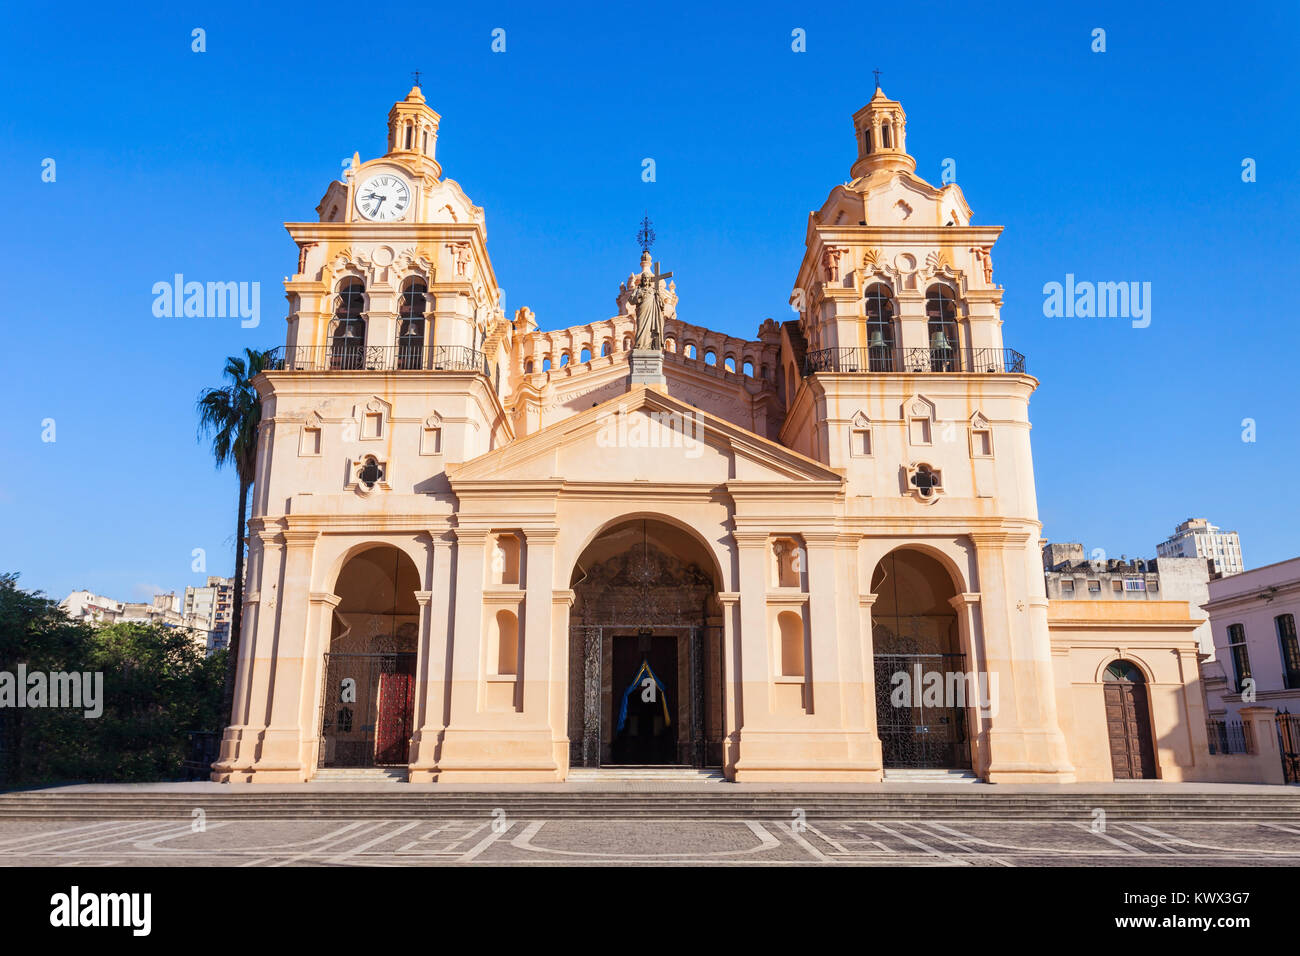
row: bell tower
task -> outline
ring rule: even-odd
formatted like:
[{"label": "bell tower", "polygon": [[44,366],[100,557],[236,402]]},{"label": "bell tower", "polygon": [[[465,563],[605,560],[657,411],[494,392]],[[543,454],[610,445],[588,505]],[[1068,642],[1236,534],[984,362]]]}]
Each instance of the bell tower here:
[{"label": "bell tower", "polygon": [[426,102],[420,87],[416,84],[404,99],[394,104],[388,116],[388,156],[399,157],[412,166],[428,168],[436,178],[440,176],[441,168],[434,158],[440,116]]},{"label": "bell tower", "polygon": [[853,115],[858,151],[858,157],[851,169],[851,175],[855,178],[866,177],[879,170],[914,172],[916,165],[914,158],[907,154],[905,146],[906,115],[898,101],[889,100],[878,84],[875,93],[867,104]]}]

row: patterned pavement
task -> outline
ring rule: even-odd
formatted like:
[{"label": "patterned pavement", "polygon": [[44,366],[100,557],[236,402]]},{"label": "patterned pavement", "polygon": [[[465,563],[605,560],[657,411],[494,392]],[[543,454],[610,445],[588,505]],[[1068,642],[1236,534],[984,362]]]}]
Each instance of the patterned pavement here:
[{"label": "patterned pavement", "polygon": [[1103,827],[1089,821],[941,821],[774,819],[709,820],[509,819],[500,811],[490,818],[437,820],[296,820],[108,821],[91,823],[20,821],[0,822],[0,866],[225,866],[662,865],[1054,866],[1300,866],[1300,825],[1278,823],[1113,821]]}]

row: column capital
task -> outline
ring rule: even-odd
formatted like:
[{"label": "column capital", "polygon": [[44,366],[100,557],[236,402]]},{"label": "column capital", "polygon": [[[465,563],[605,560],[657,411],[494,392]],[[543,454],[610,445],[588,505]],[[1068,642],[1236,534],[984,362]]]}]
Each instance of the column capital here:
[{"label": "column capital", "polygon": [[741,596],[739,592],[717,592],[717,598],[724,607],[729,607],[739,602]]},{"label": "column capital", "polygon": [[966,592],[956,595],[949,599],[949,603],[955,610],[960,611],[979,604],[981,599],[980,593],[974,592]]},{"label": "column capital", "polygon": [[801,537],[806,545],[834,545],[838,543],[842,535],[839,531],[831,530],[817,530],[815,531],[806,531],[798,532],[798,536]]},{"label": "column capital", "polygon": [[561,590],[557,589],[552,591],[552,604],[556,606],[562,605],[567,607],[572,605],[576,597],[575,591],[568,589]]},{"label": "column capital", "polygon": [[859,604],[863,607],[872,607],[878,599],[879,595],[872,593],[867,594],[859,594]]},{"label": "column capital", "polygon": [[435,550],[442,548],[449,548],[453,545],[454,541],[446,536],[449,530],[446,526],[435,529],[427,529],[426,532],[430,537],[430,545]]},{"label": "column capital", "polygon": [[428,605],[433,595],[433,591],[421,590],[413,591],[413,595],[417,601],[420,607],[424,607]]},{"label": "column capital", "polygon": [[294,548],[303,548],[313,545],[320,535],[319,530],[311,530],[293,529],[282,532],[284,541],[287,547]]},{"label": "column capital", "polygon": [[490,530],[477,528],[457,528],[452,530],[458,544],[485,546],[487,538],[490,534]]},{"label": "column capital", "polygon": [[770,532],[764,531],[744,531],[738,530],[732,532],[731,536],[738,546],[744,548],[764,546],[771,536]]},{"label": "column capital", "polygon": [[522,532],[526,542],[529,546],[534,544],[542,546],[554,545],[558,538],[559,532],[559,528],[551,528],[529,529],[525,528]]},{"label": "column capital", "polygon": [[273,548],[278,549],[285,546],[285,539],[282,533],[279,529],[273,529],[269,530],[260,530],[256,532],[258,538],[261,542],[264,548]]},{"label": "column capital", "polygon": [[341,602],[341,597],[331,592],[310,592],[309,597],[310,603],[317,605],[326,605],[332,608],[337,607]]},{"label": "column capital", "polygon": [[1026,531],[1000,529],[998,530],[977,530],[968,532],[968,538],[979,548],[1005,548],[1009,546],[1023,545],[1029,540],[1030,534]]}]

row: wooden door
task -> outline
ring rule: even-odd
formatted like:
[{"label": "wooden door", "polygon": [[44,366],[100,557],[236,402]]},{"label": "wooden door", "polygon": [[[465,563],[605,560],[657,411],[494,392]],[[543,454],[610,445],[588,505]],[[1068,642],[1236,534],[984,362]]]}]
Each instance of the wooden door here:
[{"label": "wooden door", "polygon": [[412,728],[414,693],[414,674],[400,672],[380,674],[378,686],[378,710],[375,734],[375,752],[374,763],[381,766],[406,764],[409,759],[409,747]]},{"label": "wooden door", "polygon": [[1149,779],[1155,777],[1155,757],[1150,725],[1148,699],[1145,684],[1126,681],[1109,681],[1104,684],[1105,707],[1114,779]]}]

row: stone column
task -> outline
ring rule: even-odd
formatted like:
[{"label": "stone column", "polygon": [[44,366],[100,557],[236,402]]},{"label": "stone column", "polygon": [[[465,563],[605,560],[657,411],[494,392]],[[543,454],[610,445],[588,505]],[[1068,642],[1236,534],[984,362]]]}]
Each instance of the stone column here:
[{"label": "stone column", "polygon": [[1000,673],[987,668],[983,637],[977,614],[980,604],[980,593],[966,591],[951,598],[949,602],[957,613],[960,645],[965,655],[967,669],[976,675],[981,689],[988,687],[988,708],[987,712],[977,704],[971,705],[968,701],[968,715],[973,714],[970,731],[972,750],[972,769],[978,776],[987,772],[988,756],[988,732],[993,712],[1001,706],[1002,681]]},{"label": "stone column", "polygon": [[873,625],[873,607],[879,595],[867,593],[859,595],[859,642],[861,649],[864,680],[863,716],[866,729],[867,771],[880,774],[876,779],[883,780],[883,753],[878,731],[878,723],[875,679]]},{"label": "stone column", "polygon": [[314,641],[309,641],[311,601],[310,594],[312,560],[319,531],[286,530],[283,534],[285,545],[283,584],[279,599],[280,609],[275,638],[273,684],[270,688],[270,719],[254,769],[255,778],[262,777],[264,782],[307,779],[303,741],[311,735],[303,726],[303,702],[309,680],[319,673],[319,659],[312,660],[310,654]]},{"label": "stone column", "polygon": [[1031,610],[1028,583],[1023,574],[1023,550],[1030,545],[1030,534],[1015,532],[977,532],[969,535],[976,547],[981,596],[980,611],[988,673],[999,672],[997,709],[989,724],[987,778],[991,782],[1073,782],[1074,773],[1056,715],[1054,677],[1044,608]]},{"label": "stone column", "polygon": [[419,647],[416,726],[412,740],[408,776],[410,782],[431,782],[436,779],[438,750],[445,725],[449,679],[447,660],[451,622],[451,543],[444,538],[442,529],[431,529],[432,567],[428,590],[415,593],[421,607]]},{"label": "stone column", "polygon": [[[380,368],[395,368],[396,324],[396,313],[390,309],[373,308],[366,313],[366,333],[365,342],[367,349],[381,348],[377,361]],[[366,368],[370,362],[363,356],[362,368]]]},{"label": "stone column", "polygon": [[770,681],[774,672],[771,644],[767,620],[767,593],[770,577],[767,555],[769,536],[764,532],[738,532],[733,533],[739,556],[738,582],[740,586],[739,619],[739,687],[745,704],[744,723],[751,727],[770,726],[772,708]]},{"label": "stone column", "polygon": [[487,530],[459,529],[455,531],[456,543],[455,615],[453,628],[450,683],[449,690],[450,714],[449,724],[472,722],[477,709],[482,650],[482,616]]},{"label": "stone column", "polygon": [[[429,608],[433,593],[424,589],[413,592],[419,608],[416,672],[412,721],[413,729],[408,756],[408,782],[431,782],[431,768],[421,758],[421,743],[424,737],[423,729],[428,722],[429,698],[429,672],[431,666],[429,648]],[[427,756],[431,757],[433,748],[426,747]],[[417,775],[422,779],[415,779]]]},{"label": "stone column", "polygon": [[[553,742],[544,707],[496,709],[487,707],[481,688],[485,685],[484,661],[484,589],[486,544],[489,532],[486,528],[457,529],[457,563],[449,718],[438,762],[438,782],[551,782],[559,779],[559,771],[552,757]],[[525,651],[531,659],[526,665],[535,673],[549,674],[547,629],[531,638],[542,645],[538,652]],[[530,563],[527,574],[535,573]]]},{"label": "stone column", "polygon": [[334,612],[341,601],[341,597],[331,592],[312,592],[309,596],[310,608],[308,618],[306,661],[300,720],[305,742],[304,752],[305,772],[309,779],[320,765],[319,754],[321,743],[321,720],[323,708],[335,702],[321,696],[335,693],[338,689],[324,687],[323,660],[329,649]]},{"label": "stone column", "polygon": [[258,749],[270,715],[271,692],[270,679],[276,639],[279,586],[283,573],[283,540],[278,527],[260,527],[262,519],[254,519],[259,526],[251,535],[250,553],[257,561],[250,560],[248,582],[253,585],[253,567],[258,569],[257,583],[246,590],[234,701],[230,724],[223,736],[220,758],[213,766],[212,779],[222,782],[246,782],[250,779]]},{"label": "stone column", "polygon": [[548,712],[552,735],[554,759],[563,779],[569,770],[570,744],[568,732],[569,656],[569,613],[575,598],[575,592],[566,589],[551,591],[551,620],[549,674],[550,694]]},{"label": "stone column", "polygon": [[549,703],[553,653],[552,600],[556,541],[559,529],[525,530],[524,537],[525,584],[526,592],[523,613],[519,616],[520,638],[523,643],[523,666],[519,678],[523,683],[523,713],[532,719],[549,721],[550,713]]},{"label": "stone column", "polygon": [[[253,664],[259,651],[259,633],[261,621],[260,583],[264,580],[266,561],[272,556],[279,575],[279,547],[273,544],[268,556],[259,517],[251,522],[246,575],[247,586],[243,593],[243,615],[239,625],[239,656],[235,664],[234,700],[230,707],[229,723],[221,737],[221,753],[212,766],[212,779],[221,782],[246,779],[243,775],[250,769],[257,746],[257,736],[265,724],[266,714],[264,708],[254,719],[252,694]],[[264,635],[263,640],[274,641],[273,627]],[[272,532],[269,540],[276,541],[277,534]]]},{"label": "stone column", "polygon": [[[823,707],[828,717],[842,712],[846,675],[842,667],[839,652],[840,633],[835,604],[839,584],[836,563],[836,534],[805,532],[803,536],[808,562],[807,577],[809,594],[807,623],[810,649],[809,659],[805,661],[806,711],[810,714]],[[844,728],[849,730],[856,720]]]},{"label": "stone column", "polygon": [[[1262,783],[1281,784],[1285,782],[1276,721],[1276,712],[1274,708],[1261,705],[1252,705],[1239,708],[1238,713],[1244,727],[1249,727],[1250,738],[1253,748],[1251,752],[1262,766],[1263,775],[1257,779]],[[1203,720],[1200,727],[1204,727]]]},{"label": "stone column", "polygon": [[[928,357],[928,322],[925,312],[924,290],[914,291],[896,291],[896,298],[898,309],[898,339],[896,344],[901,351],[901,369],[905,371],[915,368],[928,372],[930,368]],[[913,353],[914,349],[927,351]]]},{"label": "stone column", "polygon": [[738,637],[738,623],[741,597],[739,592],[719,592],[717,596],[722,608],[723,631],[722,646],[723,706],[724,739],[723,744],[723,769],[727,779],[734,780],[735,768],[739,747],[739,737],[743,719],[743,700],[741,688],[741,677],[740,644]]}]

